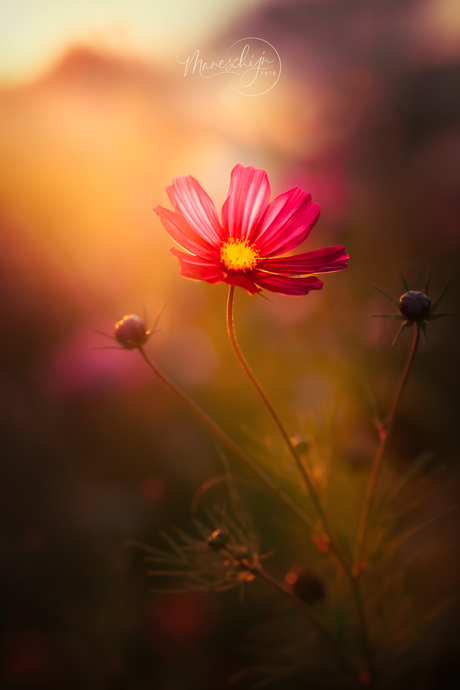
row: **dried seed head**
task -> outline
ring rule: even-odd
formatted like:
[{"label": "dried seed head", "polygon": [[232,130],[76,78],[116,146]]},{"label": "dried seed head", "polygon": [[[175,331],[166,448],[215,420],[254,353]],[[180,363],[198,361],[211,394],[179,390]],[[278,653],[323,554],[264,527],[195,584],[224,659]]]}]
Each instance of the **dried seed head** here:
[{"label": "dried seed head", "polygon": [[150,334],[147,330],[142,320],[138,316],[130,314],[132,315],[126,315],[119,321],[115,324],[115,338],[124,348],[129,349],[140,347],[148,340]]},{"label": "dried seed head", "polygon": [[400,297],[400,306],[399,308],[402,315],[408,320],[414,323],[417,323],[425,320],[429,316],[431,305],[431,301],[424,292],[416,291],[409,291]]},{"label": "dried seed head", "polygon": [[224,548],[229,540],[229,536],[225,533],[220,530],[215,530],[210,536],[207,541],[209,547],[214,551],[218,551]]}]

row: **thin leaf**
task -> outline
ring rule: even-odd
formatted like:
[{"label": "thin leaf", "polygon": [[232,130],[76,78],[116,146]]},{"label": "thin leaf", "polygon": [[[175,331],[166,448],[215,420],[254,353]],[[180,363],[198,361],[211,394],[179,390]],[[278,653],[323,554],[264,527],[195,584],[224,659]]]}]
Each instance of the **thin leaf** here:
[{"label": "thin leaf", "polygon": [[398,483],[393,491],[390,495],[388,501],[389,503],[393,502],[415,476],[428,464],[438,457],[438,454],[432,451],[426,451],[417,457],[410,469],[406,472]]},{"label": "thin leaf", "polygon": [[403,320],[405,317],[400,314],[374,314],[370,315],[367,315],[366,318],[387,318],[397,320]]},{"label": "thin leaf", "polygon": [[127,540],[123,543],[127,546],[130,546],[142,549],[144,551],[154,556],[158,555],[166,558],[167,557],[171,558],[172,554],[170,552],[164,551],[155,547],[150,546],[143,543],[132,540]]},{"label": "thin leaf", "polygon": [[430,623],[436,619],[442,613],[452,604],[458,601],[458,595],[453,595],[445,598],[432,608],[424,615],[422,619],[424,623]]},{"label": "thin leaf", "polygon": [[434,491],[428,494],[426,494],[414,500],[407,504],[399,511],[395,513],[391,516],[387,518],[384,522],[390,521],[394,521],[398,520],[412,512],[418,508],[422,505],[427,501],[446,490],[446,486],[441,486]]},{"label": "thin leaf", "polygon": [[432,313],[436,311],[439,306],[449,287],[452,279],[452,276],[450,276],[444,289],[441,294],[435,302],[433,303],[431,311]]},{"label": "thin leaf", "polygon": [[121,350],[125,350],[129,348],[127,348],[116,346],[99,346],[101,347],[96,347],[92,348],[94,351],[99,350],[114,349]]},{"label": "thin leaf", "polygon": [[417,324],[417,327],[422,331],[424,339],[424,345],[426,346],[427,337],[426,334],[426,324],[425,322],[421,322]]},{"label": "thin leaf", "polygon": [[390,547],[393,545],[397,551],[409,538],[410,538],[421,531],[432,525],[443,518],[448,514],[453,512],[457,510],[457,506],[452,506],[444,511],[424,522],[417,525],[413,528],[404,532],[397,538],[390,543]]},{"label": "thin leaf", "polygon": [[162,531],[159,531],[160,536],[167,542],[172,549],[178,556],[182,562],[187,563],[189,562],[185,555],[183,551],[178,546],[174,540],[166,533]]},{"label": "thin leaf", "polygon": [[423,291],[426,293],[428,292],[431,276],[431,266],[428,271],[428,273]]},{"label": "thin leaf", "polygon": [[196,576],[201,574],[200,571],[186,571],[188,570],[178,571],[156,570],[154,571],[147,571],[147,575],[152,576],[161,576],[178,577],[182,577],[186,575],[191,577]]},{"label": "thin leaf", "polygon": [[395,298],[390,295],[382,289],[377,286],[374,284],[371,285],[378,291],[388,298],[395,306],[399,307],[399,301]]},{"label": "thin leaf", "polygon": [[402,331],[407,328],[412,327],[413,324],[407,321],[405,321],[401,326],[392,343],[392,345],[394,345]]},{"label": "thin leaf", "polygon": [[166,308],[166,302],[165,304],[160,311],[154,323],[152,331],[154,333],[157,326],[162,315]]},{"label": "thin leaf", "polygon": [[116,338],[115,337],[111,335],[96,329],[90,329],[91,332],[101,335],[110,339],[116,342],[117,342]]},{"label": "thin leaf", "polygon": [[453,315],[457,315],[456,314],[455,312],[448,312],[446,313],[432,314],[428,316],[426,320],[428,321],[432,321],[442,317]]},{"label": "thin leaf", "polygon": [[208,490],[225,482],[227,479],[226,475],[221,475],[212,477],[205,481],[198,489],[195,493],[192,499],[190,509],[192,514],[195,514],[197,511],[201,500],[204,495]]},{"label": "thin leaf", "polygon": [[264,293],[260,292],[259,291],[256,295],[261,297],[268,301],[268,302],[272,303],[272,299],[271,301]]},{"label": "thin leaf", "polygon": [[408,284],[401,270],[399,270],[400,275],[402,280],[405,291],[408,292],[410,289]]}]

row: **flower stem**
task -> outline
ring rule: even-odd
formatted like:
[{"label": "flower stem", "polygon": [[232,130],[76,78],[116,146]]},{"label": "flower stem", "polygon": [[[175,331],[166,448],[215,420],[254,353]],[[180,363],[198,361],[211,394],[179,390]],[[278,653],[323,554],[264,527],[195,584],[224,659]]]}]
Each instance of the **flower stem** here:
[{"label": "flower stem", "polygon": [[350,582],[357,609],[359,628],[362,650],[367,664],[369,676],[369,685],[376,685],[376,676],[373,662],[365,613],[359,584],[354,578],[348,559],[334,535],[320,500],[316,492],[309,475],[299,458],[282,423],[262,387],[257,380],[239,347],[236,337],[234,326],[233,308],[234,304],[234,286],[230,286],[227,305],[227,324],[230,341],[235,355],[241,367],[264,404],[282,436],[303,480],[307,487],[317,513],[322,522],[323,528],[329,539],[329,550],[334,554]]},{"label": "flower stem", "polygon": [[414,335],[411,349],[392,401],[388,415],[385,421],[384,426],[380,433],[380,439],[374,459],[371,471],[366,488],[365,497],[359,521],[353,561],[353,576],[356,577],[360,574],[361,568],[361,563],[364,551],[370,514],[374,500],[384,452],[386,447],[387,440],[392,428],[396,410],[405,387],[415,358],[420,338],[420,329],[414,324]]},{"label": "flower stem", "polygon": [[[268,474],[253,461],[245,453],[207,413],[194,401],[166,376],[149,358],[142,347],[138,347],[140,353],[152,371],[172,393],[182,401],[185,405],[216,438],[222,445],[226,447],[240,460],[253,471],[304,524],[311,530],[311,521],[308,517],[292,500],[285,492],[281,490]],[[306,607],[308,608],[310,619],[313,620],[310,614],[316,615],[305,602],[283,585],[263,571],[262,575],[258,570],[257,576],[275,586],[297,604],[307,616]],[[366,648],[368,649],[365,623],[361,603],[359,599],[358,583],[351,577],[354,588],[354,592],[358,599],[357,608],[364,641],[363,647],[367,658]],[[328,544],[337,556],[347,574],[352,575],[344,558],[338,554],[332,541]],[[329,636],[323,625],[319,621],[323,635]]]},{"label": "flower stem", "polygon": [[233,308],[234,304],[234,292],[235,288],[232,284],[229,291],[227,306],[227,322],[228,332],[232,348],[237,359],[242,369],[247,376],[251,384],[267,409],[282,437],[292,457],[303,480],[307,487],[317,512],[323,524],[324,529],[330,541],[328,545],[334,552],[338,552],[337,546],[333,538],[329,523],[310,477],[290,440],[289,436],[271,402],[249,366],[241,350],[237,341],[234,326]]},{"label": "flower stem", "polygon": [[219,442],[229,450],[261,479],[269,489],[275,493],[282,502],[290,508],[304,524],[311,528],[311,521],[301,508],[299,508],[285,492],[280,489],[270,476],[251,459],[202,408],[167,377],[149,358],[142,347],[138,347],[142,356],[152,371],[172,393],[182,401],[185,405],[214,436]]},{"label": "flower stem", "polygon": [[302,613],[306,617],[322,638],[331,651],[333,652],[342,668],[354,679],[355,683],[361,687],[362,683],[355,670],[344,656],[315,611],[301,598],[291,589],[265,571],[260,563],[252,563],[249,559],[242,557],[235,553],[227,546],[222,550],[227,552],[230,556],[256,577],[263,581],[290,600]]}]

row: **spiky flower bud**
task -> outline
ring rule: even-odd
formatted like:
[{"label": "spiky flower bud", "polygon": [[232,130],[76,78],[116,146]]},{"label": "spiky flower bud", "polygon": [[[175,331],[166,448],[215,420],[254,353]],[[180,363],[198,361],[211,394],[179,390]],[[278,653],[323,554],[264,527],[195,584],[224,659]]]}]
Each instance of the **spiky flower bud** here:
[{"label": "spiky flower bud", "polygon": [[423,292],[410,290],[400,297],[400,302],[399,309],[402,315],[409,321],[413,323],[418,323],[424,321],[429,316],[431,305],[431,301],[427,295]]},{"label": "spiky flower bud", "polygon": [[115,324],[115,338],[124,348],[129,349],[140,347],[148,340],[150,334],[147,330],[142,320],[138,316],[130,314],[132,315],[126,315],[119,321]]},{"label": "spiky flower bud", "polygon": [[219,551],[225,547],[229,540],[229,536],[225,533],[220,530],[215,530],[209,537],[207,541],[209,547],[214,551]]}]

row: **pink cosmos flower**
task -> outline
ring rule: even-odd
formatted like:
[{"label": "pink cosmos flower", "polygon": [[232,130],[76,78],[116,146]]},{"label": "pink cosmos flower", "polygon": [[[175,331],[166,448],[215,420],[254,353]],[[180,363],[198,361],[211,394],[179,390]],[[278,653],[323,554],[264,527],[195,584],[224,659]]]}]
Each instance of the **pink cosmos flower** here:
[{"label": "pink cosmos flower", "polygon": [[289,295],[303,295],[323,287],[322,281],[312,274],[338,271],[347,267],[348,256],[343,247],[337,246],[289,256],[279,257],[302,243],[308,236],[319,216],[320,207],[312,202],[311,196],[297,187],[279,195],[270,203],[270,185],[265,171],[237,165],[232,169],[230,186],[219,220],[214,203],[193,177],[180,175],[166,190],[175,212],[158,205],[154,209],[171,238],[185,251],[172,248],[171,252],[179,259],[182,276],[211,283],[223,282],[244,288],[252,295],[264,288],[273,292]]}]

